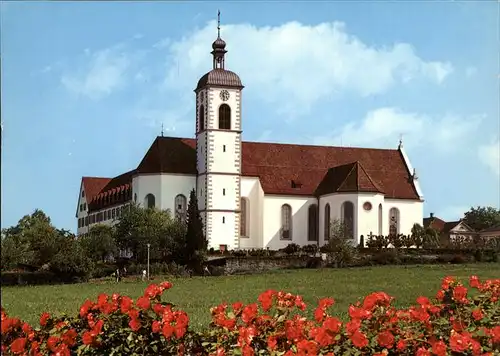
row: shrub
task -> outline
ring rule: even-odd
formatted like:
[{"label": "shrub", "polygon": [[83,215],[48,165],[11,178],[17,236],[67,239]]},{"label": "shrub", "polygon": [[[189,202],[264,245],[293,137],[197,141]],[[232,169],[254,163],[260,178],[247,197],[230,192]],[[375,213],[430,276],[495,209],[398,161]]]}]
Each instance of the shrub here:
[{"label": "shrub", "polygon": [[388,247],[390,242],[389,241],[389,237],[388,237],[381,235],[369,235],[368,240],[366,244],[368,248],[377,250],[381,250]]},{"label": "shrub", "polygon": [[316,254],[318,252],[319,248],[317,244],[309,244],[304,246],[300,249],[304,252],[308,254]]},{"label": "shrub", "polygon": [[358,250],[351,244],[351,240],[340,238],[331,238],[325,246],[323,250],[328,254],[332,263],[337,267],[343,267],[351,265],[355,259],[358,254]]},{"label": "shrub", "polygon": [[382,265],[396,265],[401,263],[401,261],[399,257],[399,252],[398,254],[397,250],[392,249],[388,249],[388,250],[381,251],[372,256],[372,259],[375,264]]},{"label": "shrub", "polygon": [[295,254],[300,251],[300,247],[299,245],[294,243],[289,243],[283,250],[283,252],[289,255]]},{"label": "shrub", "polygon": [[300,296],[271,290],[266,291],[258,297],[258,303],[244,304],[238,301],[230,305],[223,303],[211,309],[212,321],[208,329],[198,333],[190,330],[188,314],[161,300],[162,294],[172,286],[169,282],[150,285],[136,301],[126,296],[100,294],[96,301],[86,300],[75,317],[56,317],[44,312],[40,318],[40,327],[34,327],[8,315],[2,307],[1,314],[1,354],[110,355],[114,354],[169,355],[375,355],[491,355],[500,349],[500,308],[498,302],[500,295],[500,279],[481,282],[476,276],[470,276],[469,286],[477,292],[469,295],[468,288],[451,277],[445,277],[434,300],[421,296],[416,299],[416,304],[400,310],[394,306],[392,297],[383,292],[374,292],[348,308],[349,321],[343,323],[329,312],[335,301],[331,298],[320,299],[311,319],[303,315],[306,305]]},{"label": "shrub", "polygon": [[437,261],[440,263],[461,264],[464,264],[470,261],[469,260],[468,258],[461,254],[445,254],[443,255],[438,256]]},{"label": "shrub", "polygon": [[1,286],[26,285],[38,285],[55,284],[67,282],[72,282],[71,276],[59,276],[51,272],[47,271],[25,272],[27,271],[18,271],[14,272],[1,272]]}]

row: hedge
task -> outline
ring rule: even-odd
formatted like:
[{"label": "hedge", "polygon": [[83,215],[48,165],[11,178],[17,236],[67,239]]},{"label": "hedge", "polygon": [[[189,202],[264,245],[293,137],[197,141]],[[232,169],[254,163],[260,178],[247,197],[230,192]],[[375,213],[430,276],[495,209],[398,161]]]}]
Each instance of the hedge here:
[{"label": "hedge", "polygon": [[445,277],[435,298],[417,297],[416,304],[400,310],[394,306],[392,297],[383,292],[375,292],[348,308],[349,321],[345,322],[330,314],[329,309],[335,302],[332,298],[320,299],[311,319],[304,315],[306,305],[300,296],[271,290],[266,291],[258,297],[258,302],[245,305],[240,302],[219,305],[211,309],[212,323],[202,333],[190,330],[188,315],[171,304],[161,301],[162,293],[173,286],[168,282],[149,285],[142,296],[135,301],[126,296],[100,294],[96,301],[86,300],[75,317],[53,316],[47,313],[41,314],[39,327],[35,327],[9,316],[3,307],[1,313],[1,354],[46,355],[217,355],[304,355],[414,355],[421,356],[440,355],[495,355],[500,351],[500,279],[481,282],[476,276],[470,276],[468,287],[451,277]]},{"label": "hedge", "polygon": [[34,272],[22,271],[18,271],[14,272],[1,272],[1,286],[26,285],[38,285],[49,284],[70,283],[74,283],[84,281],[85,279],[78,276],[72,276],[57,274],[47,271],[38,271]]}]

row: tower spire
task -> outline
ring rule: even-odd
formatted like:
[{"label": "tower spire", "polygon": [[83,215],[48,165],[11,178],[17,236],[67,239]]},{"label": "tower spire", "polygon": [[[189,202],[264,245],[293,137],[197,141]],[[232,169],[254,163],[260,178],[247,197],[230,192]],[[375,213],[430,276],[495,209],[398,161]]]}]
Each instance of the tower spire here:
[{"label": "tower spire", "polygon": [[162,122],[161,127],[161,137],[165,136],[164,135],[164,125]]},{"label": "tower spire", "polygon": [[213,65],[213,69],[224,69],[224,56],[227,51],[225,50],[226,44],[220,37],[220,10],[218,10],[217,23],[217,31],[218,35],[216,40],[214,41],[212,45]]},{"label": "tower spire", "polygon": [[218,10],[217,26],[218,36],[217,38],[220,38],[220,10]]}]

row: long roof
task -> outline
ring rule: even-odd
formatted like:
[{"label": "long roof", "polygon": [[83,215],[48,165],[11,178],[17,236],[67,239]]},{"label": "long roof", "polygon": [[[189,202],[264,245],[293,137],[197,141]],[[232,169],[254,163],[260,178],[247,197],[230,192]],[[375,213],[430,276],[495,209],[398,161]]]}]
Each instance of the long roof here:
[{"label": "long roof", "polygon": [[[332,193],[351,192],[377,192],[385,194],[387,198],[420,200],[412,180],[412,176],[399,149],[380,149],[303,145],[253,142],[242,142],[242,176],[258,177],[265,194],[315,196]],[[130,186],[133,175],[163,173],[189,174],[196,175],[196,140],[187,138],[165,137],[157,137],[136,169],[113,179],[84,177],[84,184],[88,200],[118,186],[126,185]],[[110,184],[113,180],[117,184]]]}]

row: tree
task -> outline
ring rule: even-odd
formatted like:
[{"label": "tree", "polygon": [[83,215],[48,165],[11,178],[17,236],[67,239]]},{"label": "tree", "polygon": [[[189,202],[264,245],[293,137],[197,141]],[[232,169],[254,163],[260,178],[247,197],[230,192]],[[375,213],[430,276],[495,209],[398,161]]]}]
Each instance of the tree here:
[{"label": "tree", "polygon": [[424,234],[422,238],[422,247],[425,248],[430,248],[430,249],[434,248],[438,248],[441,244],[440,236],[439,235],[438,231],[437,231],[431,227],[427,227],[424,232]]},{"label": "tree", "polygon": [[17,225],[2,231],[2,268],[5,269],[15,268],[18,264],[25,264],[37,267],[41,267],[46,264],[50,270],[67,279],[75,277],[88,277],[92,268],[91,263],[80,248],[80,245],[75,238],[74,234],[67,230],[55,228],[51,223],[50,218],[40,210],[36,210],[33,214],[27,215],[20,219]]},{"label": "tree", "polygon": [[488,228],[500,225],[500,210],[493,207],[482,207],[478,206],[477,208],[471,207],[471,209],[464,214],[464,220],[467,225],[476,231],[479,231]]},{"label": "tree", "polygon": [[406,248],[410,248],[413,244],[418,248],[422,247],[425,234],[425,230],[423,226],[417,223],[415,223],[412,228],[411,231],[411,238],[406,240]]},{"label": "tree", "polygon": [[345,240],[352,239],[353,235],[353,233],[347,224],[343,222],[339,219],[333,219],[330,224],[330,238],[331,240],[336,239],[343,239]]},{"label": "tree", "polygon": [[86,255],[78,241],[71,237],[69,238],[62,238],[60,241],[60,249],[52,258],[50,262],[50,271],[56,274],[62,279],[67,281],[71,280],[76,281],[86,281],[89,277],[93,269],[93,263]]},{"label": "tree", "polygon": [[187,220],[186,243],[185,254],[186,252],[187,265],[197,273],[202,273],[201,269],[208,243],[204,235],[203,228],[203,223],[198,208],[198,203],[194,188],[191,192],[187,212]]},{"label": "tree", "polygon": [[174,251],[178,249],[177,244],[181,241],[185,239],[185,230],[183,223],[173,218],[169,210],[162,211],[157,209],[144,209],[136,205],[131,205],[129,209],[120,217],[119,221],[115,226],[115,241],[118,248],[131,251],[135,260],[139,262],[145,262],[147,258],[147,244],[150,243],[150,259],[155,260],[168,261],[175,257]]},{"label": "tree", "polygon": [[116,253],[117,249],[114,237],[114,231],[112,227],[104,224],[99,224],[91,227],[89,233],[83,237],[80,238],[80,243],[85,252],[86,256],[95,262],[100,261],[104,262],[107,257]]},{"label": "tree", "polygon": [[[40,267],[44,264],[48,263],[60,248],[61,231],[56,229],[51,223],[50,218],[42,211],[37,209],[31,215],[27,215],[21,218],[17,225],[3,230],[2,248],[5,247],[18,257],[14,258],[7,258],[8,263],[15,265],[21,263]],[[3,251],[1,255],[6,255]]]}]

